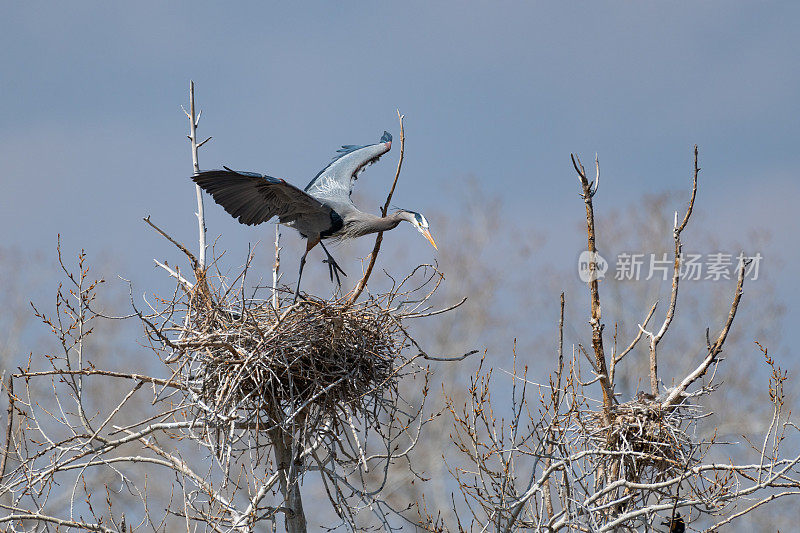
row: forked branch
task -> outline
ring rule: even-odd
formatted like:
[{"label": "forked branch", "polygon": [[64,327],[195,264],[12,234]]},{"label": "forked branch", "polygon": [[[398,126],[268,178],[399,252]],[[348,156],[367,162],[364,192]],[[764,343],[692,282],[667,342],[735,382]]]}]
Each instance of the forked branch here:
[{"label": "forked branch", "polygon": [[649,332],[650,342],[649,358],[651,393],[656,397],[659,393],[658,376],[657,346],[667,331],[673,319],[677,302],[679,284],[681,272],[682,247],[681,234],[685,228],[692,214],[697,191],[699,169],[698,162],[698,148],[695,144],[694,154],[693,188],[688,204],[687,210],[680,225],[678,223],[678,213],[675,211],[673,231],[674,249],[672,287],[670,297],[670,303],[664,320],[660,328],[655,334]]}]

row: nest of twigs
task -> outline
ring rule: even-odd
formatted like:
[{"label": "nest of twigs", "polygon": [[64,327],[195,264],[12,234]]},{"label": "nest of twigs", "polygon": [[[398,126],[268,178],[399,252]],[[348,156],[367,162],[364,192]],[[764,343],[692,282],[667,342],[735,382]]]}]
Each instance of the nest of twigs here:
[{"label": "nest of twigs", "polygon": [[650,395],[641,393],[634,400],[614,406],[610,428],[602,422],[602,416],[597,412],[593,418],[593,423],[598,426],[590,433],[603,439],[606,443],[613,442],[611,449],[620,452],[622,456],[620,477],[633,481],[641,481],[646,478],[665,478],[683,473],[688,460],[692,453],[692,442],[684,429],[686,419],[676,410],[662,410],[658,401],[654,401]]},{"label": "nest of twigs", "polygon": [[292,305],[287,302],[275,309],[271,301],[245,303],[245,308],[226,309],[210,300],[191,315],[190,336],[185,339],[189,364],[185,375],[205,415],[213,415],[224,421],[234,418],[252,427],[267,429],[276,424],[296,423],[304,426],[310,422],[336,418],[336,414],[379,412],[382,398],[395,393],[400,372],[407,362],[400,356],[407,339],[398,318],[373,299],[350,305],[346,298],[327,300],[309,298]]}]

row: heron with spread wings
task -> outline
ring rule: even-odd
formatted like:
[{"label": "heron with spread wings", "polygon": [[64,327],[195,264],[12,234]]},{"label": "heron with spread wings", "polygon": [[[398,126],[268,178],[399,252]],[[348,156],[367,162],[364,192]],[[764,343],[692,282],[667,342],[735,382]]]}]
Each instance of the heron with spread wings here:
[{"label": "heron with spread wings", "polygon": [[428,222],[421,213],[399,209],[383,218],[360,210],[351,201],[352,189],[360,173],[391,149],[392,135],[385,131],[379,143],[370,145],[344,145],[332,162],[319,172],[303,190],[281,179],[255,173],[235,171],[228,168],[201,172],[192,177],[193,181],[213,197],[215,201],[242,224],[257,225],[278,216],[278,222],[296,229],[307,241],[306,250],[301,259],[295,299],[299,296],[300,281],[308,252],[319,243],[326,254],[331,280],[336,277],[337,284],[341,285],[339,273],[346,275],[322,243],[322,239],[348,239],[393,229],[403,220],[410,222],[438,250],[429,228]]}]

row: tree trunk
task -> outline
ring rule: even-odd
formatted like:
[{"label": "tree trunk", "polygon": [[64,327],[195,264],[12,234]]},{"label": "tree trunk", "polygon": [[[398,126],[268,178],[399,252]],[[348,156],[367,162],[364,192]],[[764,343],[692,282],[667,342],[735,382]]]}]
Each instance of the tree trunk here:
[{"label": "tree trunk", "polygon": [[298,479],[297,470],[294,465],[291,450],[286,444],[280,429],[277,428],[271,432],[271,439],[274,447],[277,466],[281,473],[280,487],[285,501],[284,505],[290,510],[285,513],[285,526],[287,533],[306,533],[307,529]]}]

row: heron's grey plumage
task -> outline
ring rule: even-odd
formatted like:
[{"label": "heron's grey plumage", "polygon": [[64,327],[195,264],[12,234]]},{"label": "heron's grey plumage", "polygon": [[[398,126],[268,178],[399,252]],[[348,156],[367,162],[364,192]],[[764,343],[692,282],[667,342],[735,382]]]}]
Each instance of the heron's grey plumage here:
[{"label": "heron's grey plumage", "polygon": [[361,212],[361,216],[357,217],[346,217],[342,228],[335,237],[341,239],[350,239],[381,231],[387,231],[395,228],[401,221],[410,219],[408,213],[404,211],[398,211],[385,217],[381,217]]},{"label": "heron's grey plumage", "polygon": [[[385,131],[379,143],[365,146],[349,145],[342,146],[334,160],[319,172],[303,191],[281,179],[255,173],[235,171],[228,168],[197,173],[192,179],[232,216],[244,224],[256,225],[277,217],[280,223],[293,227],[308,241],[306,252],[301,259],[300,275],[301,277],[306,255],[322,238],[348,239],[395,228],[403,219],[411,222],[436,247],[427,227],[427,223],[422,215],[402,209],[383,218],[360,211],[351,200],[352,188],[360,173],[391,149],[392,136]],[[323,246],[327,255],[331,276],[343,272]]]},{"label": "heron's grey plumage", "polygon": [[391,148],[392,135],[385,131],[380,143],[372,145],[361,146],[347,145],[338,150],[340,154],[333,161],[317,174],[306,187],[305,191],[316,198],[332,202],[352,205],[351,196],[353,187],[360,173],[368,166],[374,163]]}]

